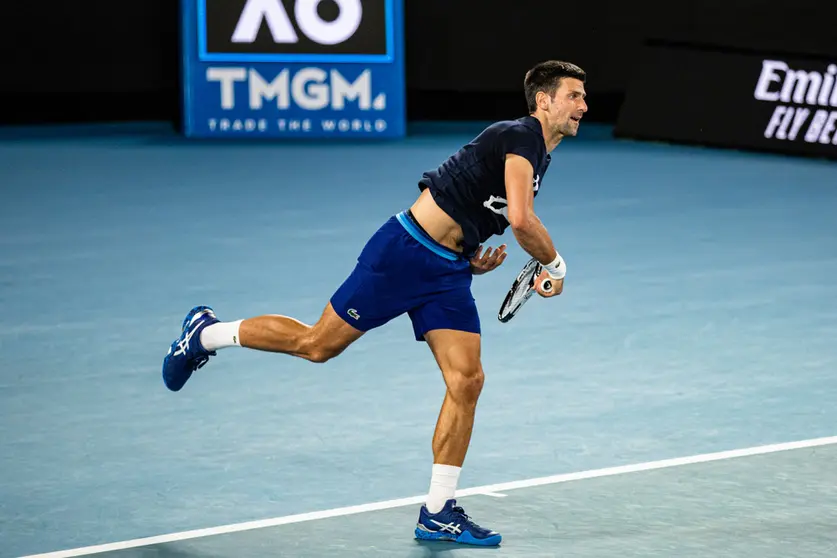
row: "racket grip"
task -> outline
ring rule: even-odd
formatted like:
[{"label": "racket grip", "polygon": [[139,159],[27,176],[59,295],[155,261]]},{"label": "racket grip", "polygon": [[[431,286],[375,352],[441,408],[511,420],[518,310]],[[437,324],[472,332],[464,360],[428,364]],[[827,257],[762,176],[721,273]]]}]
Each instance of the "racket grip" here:
[{"label": "racket grip", "polygon": [[541,286],[544,292],[551,292],[553,287],[552,282],[550,279],[546,279],[542,282]]}]

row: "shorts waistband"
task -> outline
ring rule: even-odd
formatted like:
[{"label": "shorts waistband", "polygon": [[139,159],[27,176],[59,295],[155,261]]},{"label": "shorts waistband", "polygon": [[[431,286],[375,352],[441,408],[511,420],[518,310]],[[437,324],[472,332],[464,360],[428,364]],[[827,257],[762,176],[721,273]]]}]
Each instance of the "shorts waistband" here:
[{"label": "shorts waistband", "polygon": [[415,219],[411,211],[408,209],[397,214],[396,217],[399,222],[410,235],[427,248],[438,255],[451,261],[455,261],[461,259],[461,254],[458,253],[439,243],[428,234]]}]

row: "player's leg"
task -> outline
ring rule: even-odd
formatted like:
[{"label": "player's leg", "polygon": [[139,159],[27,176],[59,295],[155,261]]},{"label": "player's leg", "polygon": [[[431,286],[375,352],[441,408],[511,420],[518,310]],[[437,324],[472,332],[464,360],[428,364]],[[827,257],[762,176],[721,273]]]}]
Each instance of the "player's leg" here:
[{"label": "player's leg", "polygon": [[397,243],[406,232],[394,216],[372,236],[362,251],[352,272],[334,293],[317,323],[311,326],[291,317],[280,315],[264,315],[243,320],[220,322],[211,307],[201,306],[192,309],[183,322],[181,335],[171,346],[163,362],[163,376],[166,386],[173,391],[179,391],[195,371],[205,365],[218,350],[229,347],[240,347],[295,356],[319,363],[324,362],[338,355],[367,331],[380,326],[407,310],[409,306],[409,287],[417,281],[408,274],[409,268],[401,259],[405,251],[398,249]]},{"label": "player's leg", "polygon": [[460,475],[470,443],[475,421],[477,403],[483,388],[484,376],[481,360],[481,342],[479,316],[468,286],[443,293],[410,313],[417,338],[426,341],[441,371],[446,387],[446,392],[437,421],[432,441],[433,461],[430,487],[425,505],[421,509],[415,532],[417,539],[442,540],[493,547],[501,542],[501,534],[481,527],[467,516],[462,508],[456,504],[455,495]]},{"label": "player's leg", "polygon": [[472,434],[477,404],[484,382],[484,375],[480,359],[480,335],[472,332],[449,330],[435,330],[427,333],[425,338],[443,375],[446,391],[432,440],[432,448],[434,459],[434,469],[442,474],[432,478],[427,504],[428,509],[432,512],[438,512],[448,499],[453,499],[460,471],[463,465]]},{"label": "player's leg", "polygon": [[165,385],[172,391],[179,391],[195,371],[205,365],[211,356],[215,356],[218,350],[230,347],[240,347],[295,356],[317,363],[323,363],[343,352],[349,345],[361,337],[364,332],[352,326],[338,316],[329,302],[318,321],[312,327],[294,318],[281,315],[266,315],[228,322],[219,322],[212,308],[204,306],[193,308],[184,320],[181,335],[172,345],[163,362],[163,377]]},{"label": "player's leg", "polygon": [[315,363],[323,363],[339,355],[352,343],[361,337],[364,333],[349,324],[337,315],[330,301],[318,321],[313,325],[308,325],[292,317],[273,314],[260,316],[234,322],[220,323],[209,326],[201,334],[201,342],[207,350],[213,351],[235,345],[255,350],[285,354],[302,358]]}]

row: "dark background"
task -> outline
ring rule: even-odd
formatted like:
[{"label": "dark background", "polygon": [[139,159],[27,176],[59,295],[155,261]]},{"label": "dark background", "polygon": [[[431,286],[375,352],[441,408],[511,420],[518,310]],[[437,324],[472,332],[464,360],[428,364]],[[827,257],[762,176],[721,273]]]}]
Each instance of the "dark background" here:
[{"label": "dark background", "polygon": [[[818,0],[707,0],[676,2],[657,0],[572,2],[463,0],[406,0],[406,52],[409,119],[492,119],[522,113],[526,109],[521,90],[524,71],[535,62],[552,57],[574,61],[588,71],[589,121],[615,122],[641,46],[650,39],[672,40],[791,53],[837,54],[837,3]],[[4,22],[0,43],[5,54],[0,80],[0,123],[22,123],[151,120],[179,121],[178,75],[178,2],[174,0],[146,0],[126,3],[98,0],[79,2],[34,2],[30,0],[7,0],[0,9],[0,21]],[[654,80],[647,84],[648,95],[656,95]],[[718,79],[710,73],[704,79]]]},{"label": "dark background", "polygon": [[[726,47],[700,47],[661,43],[643,47],[642,62],[633,78],[634,85],[656,80],[657,76],[665,74],[667,79],[657,82],[656,90],[663,103],[647,96],[635,86],[628,90],[613,132],[618,137],[725,147],[832,158],[837,158],[837,144],[831,141],[835,133],[824,123],[815,126],[815,113],[825,114],[827,119],[833,111],[837,117],[837,107],[814,105],[792,100],[765,101],[756,99],[754,93],[763,71],[764,53]],[[799,109],[803,110],[797,137],[780,138],[775,132],[769,136],[764,135],[775,112],[781,106],[796,117]],[[826,73],[828,65],[836,61],[834,57],[818,58],[810,54],[803,58],[779,54],[776,57],[793,69]],[[779,81],[770,83],[770,92],[779,92],[785,74],[781,71]],[[831,88],[824,82],[821,90],[831,94]],[[816,141],[806,141],[805,137],[810,131]],[[719,102],[706,102],[713,99]]]},{"label": "dark background", "polygon": [[[363,16],[359,27],[351,38],[337,45],[324,46],[307,38],[293,16],[296,0],[282,0],[283,5],[298,38],[298,42],[293,44],[282,44],[278,51],[285,53],[293,52],[316,53],[337,53],[386,54],[387,41],[385,0],[363,1]],[[207,51],[225,53],[233,52],[242,53],[254,52],[259,53],[276,51],[277,47],[267,25],[263,23],[255,42],[251,44],[236,44],[231,41],[238,20],[248,0],[212,0],[206,2],[207,34]],[[337,2],[321,2],[318,6],[317,13],[323,18],[330,21],[334,20],[339,14]]]}]

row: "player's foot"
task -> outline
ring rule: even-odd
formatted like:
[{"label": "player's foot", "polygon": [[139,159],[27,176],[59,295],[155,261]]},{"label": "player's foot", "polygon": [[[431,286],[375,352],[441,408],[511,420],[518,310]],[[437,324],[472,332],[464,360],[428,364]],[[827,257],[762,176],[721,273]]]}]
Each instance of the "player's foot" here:
[{"label": "player's foot", "polygon": [[456,500],[452,499],[447,501],[444,507],[439,513],[430,514],[426,506],[422,506],[418,522],[415,531],[416,538],[424,540],[451,541],[466,544],[484,546],[495,546],[500,544],[502,538],[499,533],[481,527],[472,521],[461,507],[456,506]]},{"label": "player's foot", "polygon": [[200,341],[200,333],[207,326],[219,322],[211,308],[206,306],[199,306],[192,309],[187,315],[183,322],[181,335],[172,344],[163,362],[162,374],[164,382],[167,388],[173,391],[178,391],[184,386],[194,371],[205,365],[208,361],[210,356],[215,356],[216,353],[205,350]]}]

